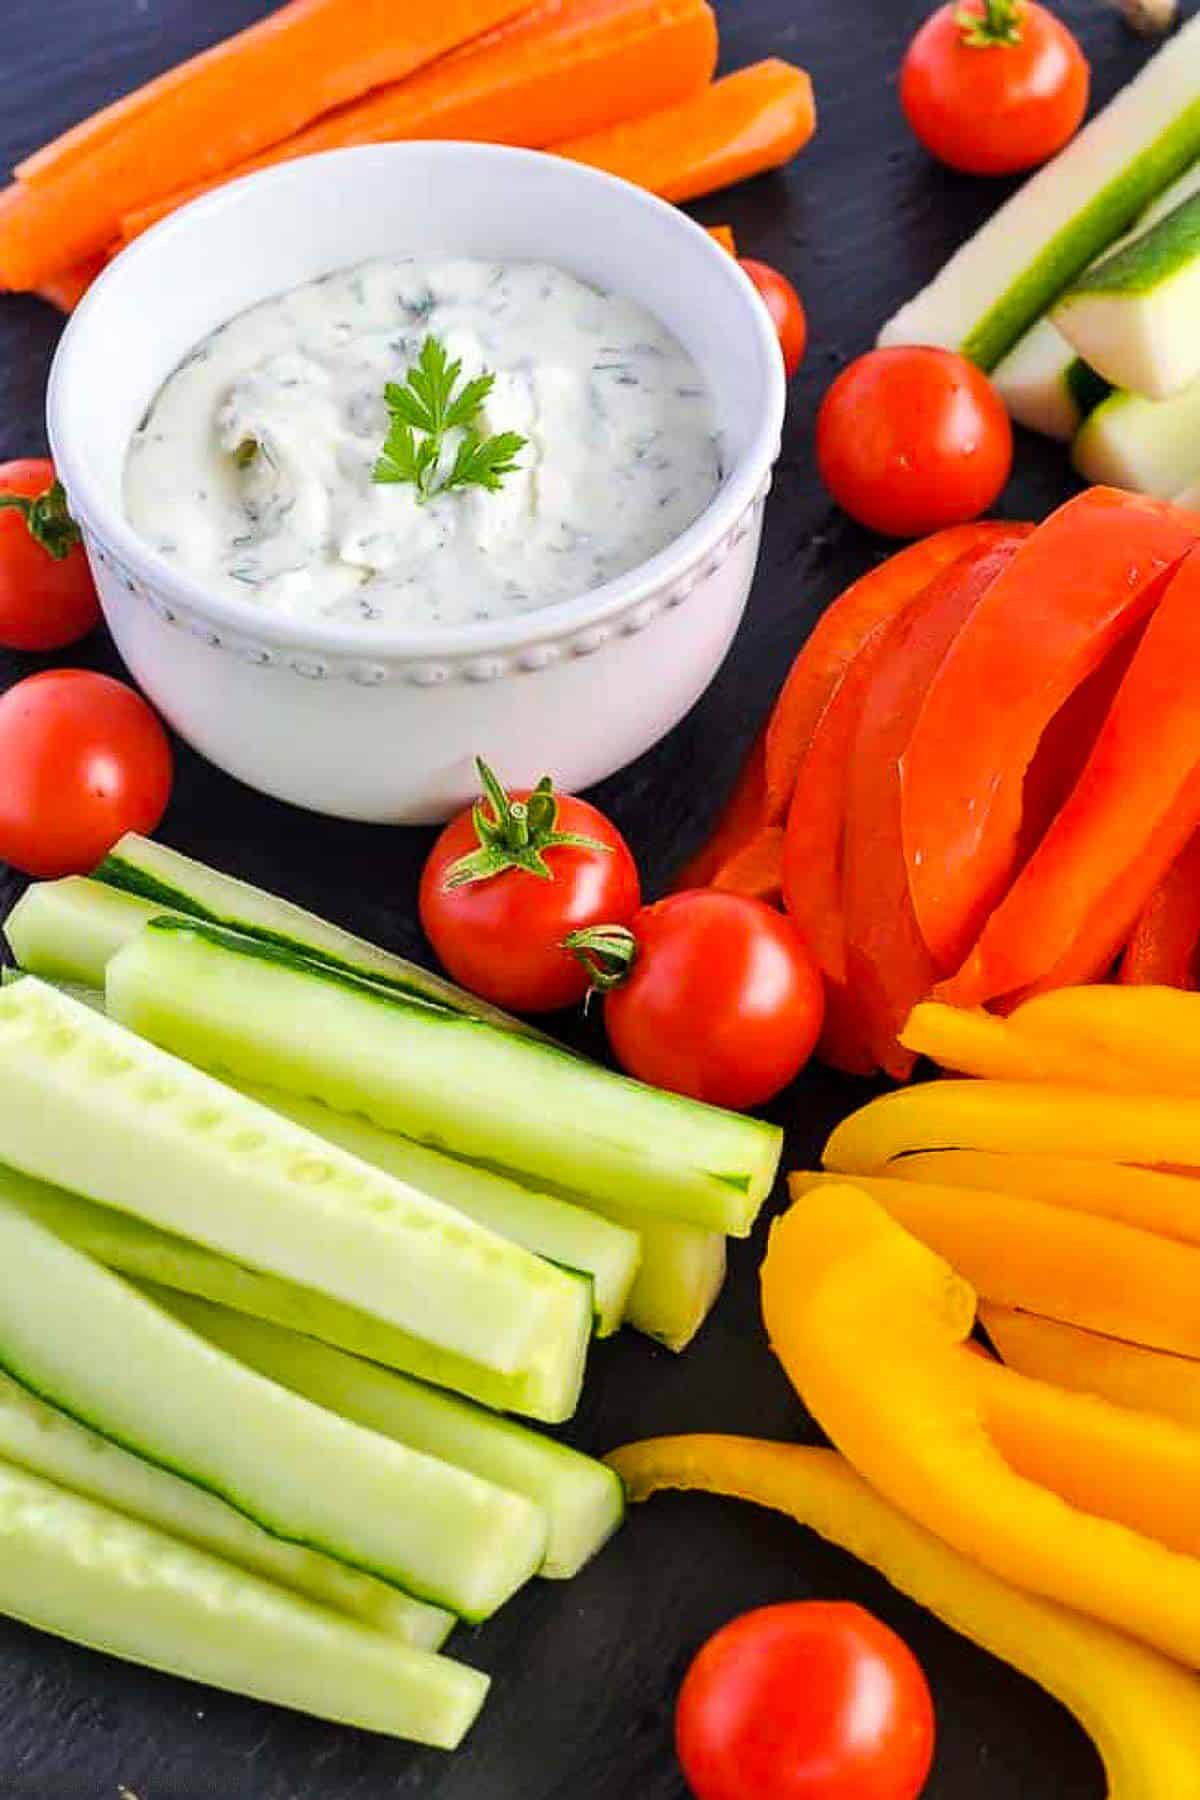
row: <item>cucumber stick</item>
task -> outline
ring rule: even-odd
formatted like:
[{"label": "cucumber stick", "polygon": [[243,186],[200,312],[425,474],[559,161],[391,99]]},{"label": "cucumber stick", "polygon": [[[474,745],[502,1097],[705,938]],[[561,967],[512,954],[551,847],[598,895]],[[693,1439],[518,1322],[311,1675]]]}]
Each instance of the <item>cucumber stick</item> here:
[{"label": "cucumber stick", "polygon": [[112,956],[162,910],[142,900],[79,876],[30,885],[5,920],[4,932],[17,963],[25,971],[51,981],[103,988],[104,970]]},{"label": "cucumber stick", "polygon": [[158,843],[132,833],[122,838],[94,873],[99,884],[151,903],[153,912],[170,911],[219,924],[394,989],[401,994],[470,1016],[522,1035],[542,1036],[530,1026],[414,963],[358,937],[297,906]]},{"label": "cucumber stick", "polygon": [[519,1413],[548,1423],[560,1423],[574,1412],[581,1388],[591,1321],[587,1284],[579,1282],[577,1345],[571,1357],[557,1353],[518,1376],[504,1376],[436,1349],[383,1322],[312,1290],[251,1269],[189,1240],[159,1230],[143,1221],[7,1170],[3,1181],[25,1209],[68,1243],[121,1274],[205,1298],[333,1344],[384,1365],[465,1394],[496,1410]]},{"label": "cucumber stick", "polygon": [[384,1130],[359,1116],[335,1112],[320,1102],[236,1081],[233,1086],[320,1136],[552,1262],[583,1275],[591,1281],[597,1333],[604,1337],[619,1329],[638,1268],[640,1249],[639,1234],[566,1200],[535,1192],[505,1177],[465,1163]]},{"label": "cucumber stick", "polygon": [[1071,455],[1076,470],[1089,482],[1120,487],[1162,499],[1173,499],[1188,482],[1200,475],[1200,381],[1171,399],[1154,401],[1127,391],[1115,392],[1091,413],[1074,439]]},{"label": "cucumber stick", "polygon": [[990,371],[1059,294],[1136,220],[1145,207],[1200,156],[1200,99],[1195,72],[1200,55],[1200,18],[1187,22],[1103,111],[1096,116],[1061,153],[1029,179],[948,262],[933,282],[882,329],[881,344],[933,344],[960,351]]},{"label": "cucumber stick", "polygon": [[244,1367],[178,1322],[129,1284],[55,1236],[0,1189],[0,1365],[21,1385],[113,1442],[217,1494],[277,1537],[309,1546],[471,1620],[489,1615],[540,1567],[545,1553],[546,1519],[528,1500],[436,1459],[410,1450],[339,1418]]},{"label": "cucumber stick", "polygon": [[0,1462],[15,1465],[149,1525],[370,1628],[424,1649],[440,1649],[455,1621],[453,1614],[410,1598],[389,1585],[306,1548],[276,1539],[212,1494],[136,1456],[41,1401],[10,1378],[0,1374]]},{"label": "cucumber stick", "polygon": [[364,1628],[88,1498],[64,1490],[25,1470],[0,1462],[0,1612],[55,1635],[158,1670],[364,1729],[451,1749],[457,1747],[480,1710],[489,1684],[479,1672]]},{"label": "cucumber stick", "polygon": [[[0,990],[0,1159],[37,1177],[119,1208],[254,1266],[325,1292],[436,1345],[506,1374],[518,1372],[548,1342],[573,1347],[579,1307],[579,1282],[424,1195],[367,1166],[30,977]],[[424,1007],[395,1008],[440,1020],[461,1021]],[[165,921],[146,927],[148,939]]]},{"label": "cucumber stick", "polygon": [[725,1236],[672,1220],[605,1205],[605,1215],[638,1231],[642,1241],[642,1259],[625,1314],[628,1324],[676,1352],[686,1349],[705,1322],[724,1285],[727,1263],[727,1244]]},{"label": "cucumber stick", "polygon": [[1056,325],[1082,358],[1115,386],[1157,400],[1170,398],[1200,378],[1200,196],[1193,195],[1139,236],[1089,269],[1060,297],[1052,314]]},{"label": "cucumber stick", "polygon": [[504,1034],[467,1018],[400,1001],[368,986],[219,928],[167,919],[154,920],[109,963],[106,981],[108,1011],[133,1030],[203,1065],[323,1101],[337,1111],[359,1111],[384,1128],[539,1185],[543,1180],[618,1204],[635,1194],[639,1208],[739,1236],[747,1236],[774,1180],[783,1141],[777,1127],[641,1086],[535,1041]]},{"label": "cucumber stick", "polygon": [[154,1296],[187,1326],[245,1364],[318,1405],[412,1449],[442,1459],[496,1485],[524,1495],[544,1513],[548,1528],[546,1556],[540,1573],[551,1578],[572,1578],[599,1550],[621,1523],[624,1509],[622,1484],[608,1466],[556,1441],[363,1360],[298,1335],[193,1298],[164,1294]]}]

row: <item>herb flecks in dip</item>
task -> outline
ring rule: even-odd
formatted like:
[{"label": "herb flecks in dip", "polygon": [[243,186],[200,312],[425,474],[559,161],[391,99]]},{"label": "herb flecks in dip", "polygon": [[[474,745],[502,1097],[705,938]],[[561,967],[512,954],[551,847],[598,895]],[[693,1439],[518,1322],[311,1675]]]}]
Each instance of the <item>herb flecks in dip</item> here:
[{"label": "herb flecks in dip", "polygon": [[[596,291],[551,265],[381,259],[307,285],[241,314],[198,347],[166,382],[132,441],[125,470],[125,507],[130,521],[155,548],[218,592],[254,608],[308,620],[361,621],[364,627],[462,623],[519,614],[586,591],[647,561],[698,517],[720,484],[720,454],[711,399],[696,365],[652,314],[628,300]],[[475,487],[444,492],[423,503],[413,485],[372,479],[391,423],[384,390],[404,380],[431,336],[462,366],[464,380],[490,372],[495,378],[478,423],[485,436],[513,432],[527,441],[498,491]]]}]

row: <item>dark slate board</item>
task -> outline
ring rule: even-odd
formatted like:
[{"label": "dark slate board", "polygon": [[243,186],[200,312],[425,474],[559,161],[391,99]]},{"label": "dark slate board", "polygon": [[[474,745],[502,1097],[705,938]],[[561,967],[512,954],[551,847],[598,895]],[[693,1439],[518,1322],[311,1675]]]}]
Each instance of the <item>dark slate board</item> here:
[{"label": "dark slate board", "polygon": [[[853,1598],[879,1611],[922,1657],[936,1693],[941,1739],[929,1800],[1099,1800],[1104,1784],[1093,1749],[1055,1703],[891,1592],[877,1577],[782,1519],[701,1497],[664,1497],[636,1513],[619,1539],[571,1586],[535,1585],[485,1629],[457,1637],[456,1651],[496,1675],[493,1698],[464,1751],[450,1759],[357,1735],[135,1670],[0,1620],[0,1788],[15,1800],[177,1800],[374,1800],[385,1795],[469,1800],[681,1800],[669,1733],[674,1693],[689,1657],[712,1629],[747,1606],[806,1596]],[[832,510],[815,480],[811,447],[814,408],[836,368],[869,344],[882,318],[932,273],[1005,191],[933,168],[908,136],[895,101],[894,70],[924,7],[898,0],[719,0],[726,67],[780,54],[812,69],[823,120],[817,141],[789,172],[764,178],[696,209],[706,223],[732,221],[744,252],[774,261],[794,277],[809,307],[813,345],[793,393],[758,581],[738,643],[708,695],[671,737],[596,795],[630,837],[654,892],[703,835],[749,739],[818,611],[882,549]],[[424,955],[415,919],[416,880],[429,835],[320,820],[250,793],[181,748],[177,786],[163,830],[166,841],[279,891],[403,952]],[[6,0],[6,102],[0,118],[0,166],[169,63],[252,19],[263,8],[245,0]],[[816,1436],[766,1348],[758,1321],[755,1280],[762,1242],[734,1249],[732,1281],[699,1342],[680,1359],[629,1335],[598,1349],[573,1439],[598,1453],[639,1435],[694,1429]],[[0,299],[0,458],[40,450],[42,395],[58,321],[39,301]],[[815,1071],[778,1107],[793,1165],[816,1157],[829,1126],[867,1091]],[[1147,55],[1099,0],[1070,0],[1062,7],[1094,58],[1096,100],[1105,101]],[[1070,491],[1063,454],[1029,438],[1002,509],[1011,516],[1037,516]],[[112,648],[99,640],[68,660],[115,670]],[[0,658],[0,685],[38,666],[35,659]],[[20,883],[0,865],[0,915]]]}]

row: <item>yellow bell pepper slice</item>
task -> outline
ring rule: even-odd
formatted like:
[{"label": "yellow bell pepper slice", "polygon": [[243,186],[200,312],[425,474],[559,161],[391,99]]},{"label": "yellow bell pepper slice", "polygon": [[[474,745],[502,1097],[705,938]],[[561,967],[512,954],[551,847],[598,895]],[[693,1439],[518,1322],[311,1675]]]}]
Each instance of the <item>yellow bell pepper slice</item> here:
[{"label": "yellow bell pepper slice", "polygon": [[1124,1342],[981,1300],[978,1317],[1006,1365],[1022,1374],[1078,1392],[1101,1396],[1117,1404],[1156,1414],[1200,1431],[1200,1362]]},{"label": "yellow bell pepper slice", "polygon": [[869,1194],[848,1185],[817,1189],[773,1226],[762,1274],[764,1318],[772,1345],[806,1407],[854,1469],[899,1509],[1000,1578],[1093,1616],[1193,1667],[1200,1666],[1200,1560],[1178,1554],[1118,1524],[1086,1514],[1013,1471],[986,1432],[968,1358],[960,1351],[976,1316],[974,1291],[946,1263],[902,1229]]},{"label": "yellow bell pepper slice", "polygon": [[1115,1521],[1191,1557],[1200,1556],[1200,1432],[1162,1417],[1027,1377],[984,1356],[971,1355],[972,1377],[985,1428],[1008,1463],[1021,1475],[1048,1488],[1085,1513]]},{"label": "yellow bell pepper slice", "polygon": [[1113,985],[1066,988],[1039,995],[1019,1006],[1010,1017],[1011,1028],[1046,1056],[1059,1059],[1062,1080],[1086,1079],[1073,1073],[1094,1062],[1097,1068],[1125,1068],[1125,1085],[1129,1089],[1200,1096],[1200,994],[1167,987]]},{"label": "yellow bell pepper slice", "polygon": [[958,1008],[938,1002],[923,1002],[914,1008],[900,1037],[903,1046],[948,1070],[985,1079],[1068,1083],[1091,1087],[1200,1096],[1200,994],[1170,988],[1110,985],[1061,988],[1032,998],[1003,1019],[976,1009]]},{"label": "yellow bell pepper slice", "polygon": [[880,1497],[831,1451],[728,1437],[697,1436],[660,1439],[626,1447],[608,1459],[623,1477],[631,1500],[644,1500],[663,1488],[693,1489],[739,1498],[786,1514],[882,1573],[890,1583],[978,1644],[1023,1672],[1065,1704],[1094,1739],[1107,1773],[1109,1800],[1195,1800],[1200,1791],[1200,1686],[1194,1676],[1152,1650],[1071,1611],[1017,1589],[974,1564]]},{"label": "yellow bell pepper slice", "polygon": [[917,1151],[958,1148],[998,1151],[1066,1154],[1123,1163],[1200,1168],[1200,1104],[1186,1097],[1090,1090],[1075,1086],[945,1079],[886,1094],[850,1116],[829,1137],[823,1160],[827,1168],[845,1173],[880,1173],[893,1159]]},{"label": "yellow bell pepper slice", "polygon": [[[900,1035],[901,1044],[916,1055],[927,1057],[943,1069],[963,1075],[994,1080],[1077,1083],[1083,1086],[1128,1089],[1151,1084],[1139,1082],[1128,1064],[1096,1047],[1088,1050],[1081,1044],[1065,1044],[1054,1038],[1047,1040],[1018,1028],[1019,1012],[1006,1019],[975,1009],[960,1008],[930,1000],[914,1007]],[[1128,989],[1129,994],[1148,991]]]},{"label": "yellow bell pepper slice", "polygon": [[1065,1208],[1091,1214],[1194,1245],[1200,1245],[1200,1184],[1192,1177],[1078,1157],[965,1150],[916,1153],[888,1164],[888,1175],[900,1180],[1017,1194]]},{"label": "yellow bell pepper slice", "polygon": [[[1200,1356],[1200,1250],[1123,1224],[1018,1195],[907,1182],[886,1175],[858,1177],[855,1186],[872,1195],[902,1227],[952,1266],[986,1299],[1190,1358]],[[794,1200],[845,1179],[837,1175],[798,1173],[788,1178]]]}]

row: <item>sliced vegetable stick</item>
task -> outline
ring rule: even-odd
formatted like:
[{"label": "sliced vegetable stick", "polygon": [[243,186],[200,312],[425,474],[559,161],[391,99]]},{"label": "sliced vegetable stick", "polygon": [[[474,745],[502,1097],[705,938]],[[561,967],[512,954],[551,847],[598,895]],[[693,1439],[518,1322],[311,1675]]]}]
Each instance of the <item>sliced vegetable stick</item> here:
[{"label": "sliced vegetable stick", "polygon": [[1124,1342],[981,1300],[978,1317],[1006,1364],[1023,1374],[1077,1392],[1101,1396],[1118,1405],[1149,1412],[1200,1431],[1200,1362]]},{"label": "sliced vegetable stick", "polygon": [[952,527],[901,551],[859,579],[827,607],[795,661],[764,730],[755,741],[710,838],[676,878],[676,887],[706,886],[722,863],[737,853],[764,826],[784,823],[793,794],[798,770],[820,719],[858,652],[875,627],[896,612],[933,579],[939,571],[997,528],[986,524]]},{"label": "sliced vegetable stick", "polygon": [[842,886],[849,985],[856,992],[873,1058],[895,1079],[906,1080],[912,1073],[914,1057],[896,1040],[912,1006],[932,989],[940,972],[923,940],[911,901],[903,844],[900,764],[929,686],[956,638],[1032,528],[1014,527],[1006,540],[978,545],[943,571],[888,627],[883,652],[872,664],[856,725],[847,774]]},{"label": "sliced vegetable stick", "polygon": [[763,1313],[771,1344],[807,1409],[848,1461],[894,1505],[999,1576],[1121,1629],[1194,1668],[1200,1665],[1200,1560],[1173,1551],[1124,1527],[1080,1511],[1012,1470],[988,1435],[973,1385],[972,1359],[961,1351],[975,1320],[975,1294],[947,1263],[916,1241],[861,1189],[844,1183],[810,1196],[773,1225],[762,1273]]},{"label": "sliced vegetable stick", "polygon": [[453,1749],[479,1714],[489,1679],[475,1670],[372,1631],[92,1500],[65,1491],[23,1470],[0,1462],[0,1612],[58,1636],[151,1668],[364,1729]]},{"label": "sliced vegetable stick", "polygon": [[719,869],[749,844],[768,821],[766,781],[766,733],[764,729],[754,741],[708,839],[678,872],[671,885],[674,891],[708,886]]},{"label": "sliced vegetable stick", "polygon": [[928,1057],[948,1071],[985,1079],[1035,1082],[1068,1081],[1089,1087],[1109,1087],[1125,1090],[1147,1085],[1128,1064],[1096,1047],[1086,1050],[1040,1039],[1019,1029],[1014,1021],[1018,1015],[1005,1019],[978,1009],[952,1006],[940,1001],[928,1001],[915,1006],[901,1034],[901,1042],[914,1054]]},{"label": "sliced vegetable stick", "polygon": [[0,1374],[0,1459],[161,1530],[167,1534],[368,1627],[423,1649],[440,1649],[456,1621],[454,1615],[409,1598],[394,1587],[306,1547],[272,1535],[212,1493],[132,1454],[39,1399],[5,1374]]},{"label": "sliced vegetable stick", "polygon": [[[859,1176],[854,1182],[914,1237],[947,1262],[989,1300],[1181,1355],[1200,1357],[1200,1250],[1123,1224],[1016,1195],[911,1183],[886,1177]],[[809,1203],[844,1179],[835,1175],[799,1174],[789,1178],[793,1198],[812,1197]]]},{"label": "sliced vegetable stick", "polygon": [[437,6],[397,9],[394,0],[294,0],[281,10],[170,73],[140,100],[135,96],[70,134],[56,157],[52,146],[26,168],[26,177],[0,211],[0,280],[10,287],[29,288],[100,250],[116,235],[123,213],[175,189],[215,175],[301,128],[312,118],[383,83],[395,81],[518,13],[524,0],[441,0]]},{"label": "sliced vegetable stick", "polygon": [[1165,985],[1194,991],[1198,984],[1197,958],[1200,951],[1200,832],[1196,833],[1178,857],[1143,908],[1126,947],[1118,979],[1125,985]]},{"label": "sliced vegetable stick", "polygon": [[120,229],[126,242],[213,184],[280,162],[335,148],[386,141],[436,137],[498,142],[539,149],[569,134],[592,131],[672,105],[704,87],[712,77],[717,50],[715,18],[705,0],[543,0],[539,5],[404,81],[374,91],[205,184],[178,191],[125,215]]},{"label": "sliced vegetable stick", "polygon": [[1200,1186],[1190,1177],[1080,1157],[948,1150],[908,1155],[888,1164],[888,1174],[899,1180],[1015,1194],[1103,1218],[1200,1247]]},{"label": "sliced vegetable stick", "polygon": [[1193,1800],[1200,1787],[1200,1699],[1194,1678],[1167,1658],[1066,1608],[1038,1598],[997,1578],[895,1509],[831,1451],[733,1437],[697,1436],[654,1440],[616,1451],[611,1459],[636,1502],[671,1487],[736,1497],[783,1513],[880,1571],[891,1584],[985,1649],[1013,1665],[1063,1702],[1095,1740],[1107,1773],[1111,1800]]},{"label": "sliced vegetable stick", "polygon": [[737,257],[737,248],[733,228],[728,225],[718,225],[707,228],[710,236],[731,255]]},{"label": "sliced vegetable stick", "polygon": [[1200,1556],[1200,1432],[1157,1416],[1028,1378],[985,1357],[972,1357],[972,1378],[986,1428],[1007,1461],[1022,1475],[1056,1493],[1083,1512],[1115,1521],[1188,1556]]},{"label": "sliced vegetable stick", "polygon": [[782,903],[783,859],[785,835],[781,826],[766,826],[717,868],[710,883],[716,889],[766,901],[777,905]]},{"label": "sliced vegetable stick", "polygon": [[767,822],[779,822],[786,816],[800,763],[814,732],[837,687],[873,630],[882,622],[895,616],[947,566],[971,549],[998,538],[1008,527],[985,522],[947,528],[894,554],[854,583],[825,610],[793,665],[767,726],[765,779],[768,805]]},{"label": "sliced vegetable stick", "polygon": [[[958,968],[1011,880],[1020,850],[1025,778],[1044,732],[1062,706],[1126,635],[1153,611],[1168,573],[1196,541],[1192,522],[1166,505],[1098,487],[1076,497],[1050,516],[1017,552],[957,639],[931,685],[902,764],[904,840],[913,903],[926,942],[940,967]],[[1088,581],[1079,581],[1079,567],[1087,567]]]},{"label": "sliced vegetable stick", "polygon": [[1137,987],[1095,985],[1074,987],[1042,994],[1018,1007],[1011,1015],[1011,1027],[1034,1046],[1044,1059],[1057,1061],[1061,1079],[1083,1081],[1082,1070],[1091,1065],[1123,1070],[1125,1089],[1200,1096],[1200,995],[1165,986]]},{"label": "sliced vegetable stick", "polygon": [[810,139],[817,124],[811,82],[805,72],[775,58],[724,77],[696,98],[597,133],[572,137],[552,145],[555,154],[609,171],[676,203],[696,198],[788,162]]},{"label": "sliced vegetable stick", "polygon": [[70,314],[106,265],[107,259],[102,252],[47,278],[35,289],[38,295],[60,311]]},{"label": "sliced vegetable stick", "polygon": [[976,1004],[1040,984],[1086,943],[1097,945],[1093,979],[1102,974],[1129,933],[1139,911],[1200,823],[1200,724],[1195,707],[1192,671],[1200,661],[1200,550],[1185,555],[1169,578],[1078,782],[1043,839],[986,922],[977,943],[943,995],[959,1004]]},{"label": "sliced vegetable stick", "polygon": [[827,1169],[866,1173],[883,1172],[892,1160],[918,1150],[957,1149],[1055,1153],[1123,1163],[1200,1168],[1200,1101],[1173,1096],[1088,1090],[1076,1086],[945,1080],[882,1096],[845,1120],[831,1135],[822,1158]]}]

